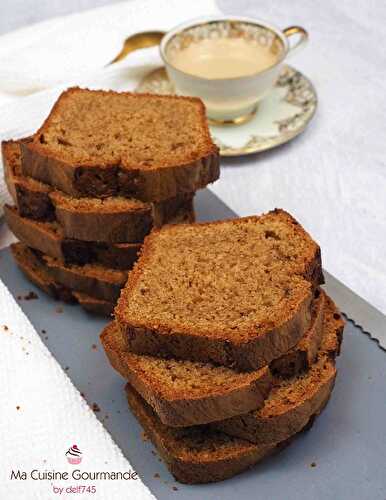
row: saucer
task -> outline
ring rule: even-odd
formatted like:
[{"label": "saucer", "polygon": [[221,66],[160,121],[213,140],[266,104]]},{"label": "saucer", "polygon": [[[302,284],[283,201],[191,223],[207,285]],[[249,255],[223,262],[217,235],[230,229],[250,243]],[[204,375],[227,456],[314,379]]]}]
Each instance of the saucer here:
[{"label": "saucer", "polygon": [[[219,146],[221,156],[240,156],[264,151],[281,145],[291,140],[304,131],[314,115],[317,105],[317,94],[311,82],[300,72],[289,66],[284,66],[282,71],[273,89],[260,103],[256,114],[246,123],[238,125],[209,125],[214,142]],[[167,75],[164,67],[154,70],[144,77],[136,88],[136,92],[147,92],[161,94],[174,94],[174,88]]]}]

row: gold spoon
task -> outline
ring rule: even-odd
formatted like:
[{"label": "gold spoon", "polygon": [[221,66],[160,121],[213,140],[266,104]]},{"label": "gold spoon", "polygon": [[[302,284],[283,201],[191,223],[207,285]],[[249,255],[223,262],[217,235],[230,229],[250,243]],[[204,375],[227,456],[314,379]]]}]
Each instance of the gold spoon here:
[{"label": "gold spoon", "polygon": [[159,31],[149,31],[145,32],[141,32],[130,36],[125,40],[122,48],[118,55],[111,61],[108,65],[115,63],[125,58],[129,54],[134,51],[141,49],[150,47],[158,45],[165,34],[165,32]]}]

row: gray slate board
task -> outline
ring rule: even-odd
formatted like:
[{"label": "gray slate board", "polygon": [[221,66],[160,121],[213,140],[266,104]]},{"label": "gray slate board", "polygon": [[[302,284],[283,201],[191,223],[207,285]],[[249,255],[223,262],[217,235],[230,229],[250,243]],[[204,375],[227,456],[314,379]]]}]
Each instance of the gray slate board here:
[{"label": "gray slate board", "polygon": [[[19,301],[20,305],[38,332],[47,330],[48,338],[41,337],[62,367],[69,367],[67,372],[75,385],[91,405],[95,401],[101,409],[97,414],[132,465],[157,498],[163,500],[170,498],[204,500],[264,499],[277,500],[349,500],[386,500],[386,354],[350,321],[345,330],[342,354],[338,361],[338,376],[335,390],[327,408],[316,421],[311,431],[299,436],[292,445],[278,455],[269,459],[251,470],[224,482],[210,485],[187,486],[176,483],[163,464],[150,452],[154,449],[150,442],[142,442],[140,426],[128,410],[123,389],[124,383],[110,366],[99,344],[99,334],[107,321],[90,316],[77,306],[63,305],[63,313],[56,312],[58,304],[29,283],[13,263],[9,249],[0,251],[0,276],[15,297],[33,290],[39,295],[39,300]],[[198,194],[197,207],[200,220],[227,218],[235,215],[207,189]],[[154,479],[154,473],[160,473],[161,479]],[[92,344],[98,344],[98,350],[91,349]],[[172,491],[172,485],[177,486],[178,491]],[[309,466],[314,461],[317,467]]]}]

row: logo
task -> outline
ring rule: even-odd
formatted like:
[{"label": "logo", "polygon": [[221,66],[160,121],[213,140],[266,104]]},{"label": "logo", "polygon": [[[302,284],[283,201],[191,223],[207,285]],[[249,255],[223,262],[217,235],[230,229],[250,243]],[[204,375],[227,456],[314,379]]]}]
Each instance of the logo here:
[{"label": "logo", "polygon": [[[83,470],[74,466],[71,471],[52,468],[52,469],[45,468],[43,469],[22,470],[18,469],[10,471],[10,481],[25,481],[32,480],[32,484],[36,481],[47,481],[47,488],[51,491],[50,499],[52,495],[57,495],[63,498],[69,498],[68,494],[80,494],[82,499],[87,494],[95,494],[97,491],[97,486],[93,481],[138,480],[138,473],[132,469],[120,471],[111,470],[105,471],[93,471]],[[75,443],[65,452],[65,456],[69,464],[76,466],[82,463],[82,453]]]},{"label": "logo", "polygon": [[73,444],[68,450],[65,454],[68,462],[69,463],[73,465],[77,465],[81,463],[82,459],[82,453],[79,449],[76,444]]}]

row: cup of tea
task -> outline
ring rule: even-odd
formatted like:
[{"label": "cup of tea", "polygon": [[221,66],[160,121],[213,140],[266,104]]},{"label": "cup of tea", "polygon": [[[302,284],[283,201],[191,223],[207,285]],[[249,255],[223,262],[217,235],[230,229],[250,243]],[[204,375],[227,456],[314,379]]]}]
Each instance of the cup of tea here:
[{"label": "cup of tea", "polygon": [[[259,101],[271,90],[280,73],[283,64],[287,57],[304,45],[309,37],[307,33],[302,27],[294,26],[282,30],[264,22],[245,17],[206,17],[184,23],[171,30],[163,38],[160,45],[160,52],[170,79],[173,83],[178,94],[200,97],[205,103],[209,119],[215,123],[242,123],[252,116],[257,109]],[[290,45],[289,39],[293,36],[297,36],[295,43]]]}]

